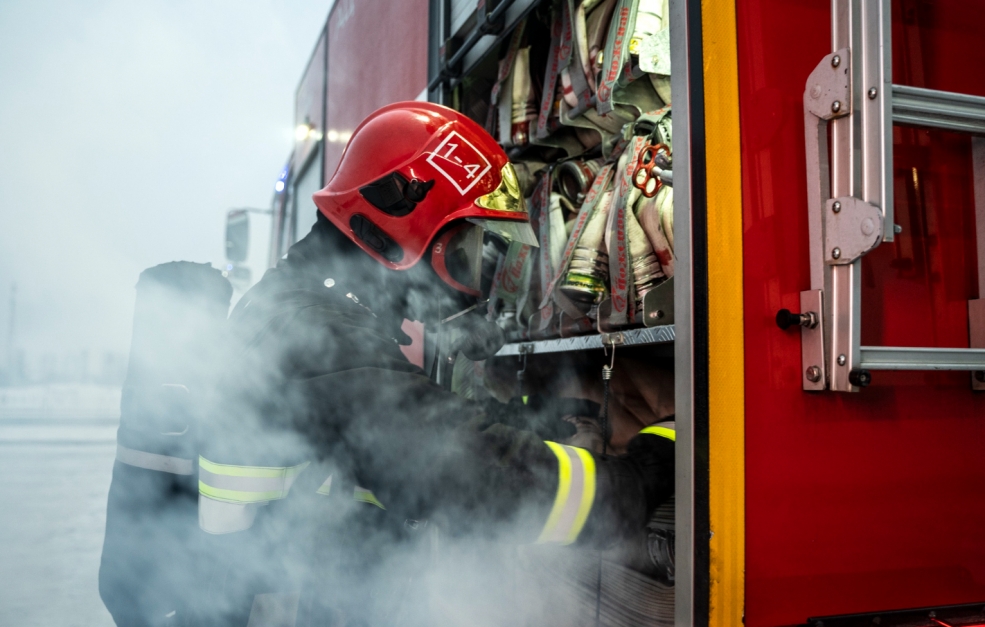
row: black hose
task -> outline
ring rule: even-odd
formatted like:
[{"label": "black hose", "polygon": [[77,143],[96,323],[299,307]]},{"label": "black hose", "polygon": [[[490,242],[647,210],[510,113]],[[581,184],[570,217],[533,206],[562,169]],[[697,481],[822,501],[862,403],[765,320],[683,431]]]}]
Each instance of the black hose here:
[{"label": "black hose", "polygon": [[[602,435],[602,456],[606,455],[609,436],[609,408],[610,382],[612,374],[612,368],[608,366],[603,366],[603,399],[602,410],[600,416],[600,427]],[[599,555],[597,575],[597,589],[596,612],[595,621],[596,627],[600,627],[601,597],[602,575],[602,554],[600,550]]]}]

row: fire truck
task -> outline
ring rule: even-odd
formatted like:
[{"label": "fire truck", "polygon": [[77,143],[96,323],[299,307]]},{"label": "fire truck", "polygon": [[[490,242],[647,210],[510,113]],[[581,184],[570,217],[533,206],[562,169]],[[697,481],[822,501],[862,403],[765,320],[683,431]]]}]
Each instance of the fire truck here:
[{"label": "fire truck", "polygon": [[[510,343],[484,364],[448,368],[427,334],[419,361],[447,386],[466,380],[471,394],[482,394],[496,369],[522,373],[517,395],[544,392],[549,371],[567,371],[585,398],[597,397],[608,366],[615,409],[642,422],[676,416],[676,497],[669,530],[673,585],[657,585],[612,561],[601,571],[597,600],[592,573],[586,602],[574,602],[577,624],[812,626],[985,624],[985,385],[985,71],[981,0],[757,0],[701,2],[684,0],[340,0],[334,3],[296,92],[296,144],[275,186],[269,258],[271,266],[309,229],[317,214],[310,196],[332,177],[351,133],[366,115],[390,102],[419,99],[450,105],[487,127],[515,162],[543,246],[523,252],[510,245],[490,248],[489,313],[509,330]],[[603,229],[591,246],[585,224],[605,210]],[[565,592],[543,585],[541,603],[556,603]],[[535,622],[562,624],[544,613]]]}]

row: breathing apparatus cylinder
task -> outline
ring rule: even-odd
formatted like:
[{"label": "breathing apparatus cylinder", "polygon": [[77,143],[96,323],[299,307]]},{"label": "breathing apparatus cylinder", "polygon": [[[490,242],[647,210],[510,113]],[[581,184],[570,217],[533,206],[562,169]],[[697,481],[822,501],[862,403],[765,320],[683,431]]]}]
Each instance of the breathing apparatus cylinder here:
[{"label": "breathing apparatus cylinder", "polygon": [[138,279],[129,364],[122,397],[116,461],[108,498],[106,530],[99,576],[100,595],[118,625],[157,625],[185,613],[190,604],[189,595],[195,588],[194,541],[198,534],[196,444],[197,423],[196,396],[209,385],[232,292],[229,282],[206,263],[170,262],[145,270]]}]

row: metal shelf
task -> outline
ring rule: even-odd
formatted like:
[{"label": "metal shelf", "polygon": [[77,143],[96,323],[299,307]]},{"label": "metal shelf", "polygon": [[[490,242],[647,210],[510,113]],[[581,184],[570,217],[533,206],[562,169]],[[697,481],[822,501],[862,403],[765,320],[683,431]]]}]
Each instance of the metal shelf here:
[{"label": "metal shelf", "polygon": [[[526,342],[509,343],[496,353],[496,357],[530,354],[566,352],[603,349],[605,344],[614,343],[619,346],[637,346],[669,343],[675,341],[675,330],[673,325],[665,325],[646,328],[633,329],[602,335],[591,335]],[[603,338],[612,338],[621,335],[621,341],[605,342]]]}]

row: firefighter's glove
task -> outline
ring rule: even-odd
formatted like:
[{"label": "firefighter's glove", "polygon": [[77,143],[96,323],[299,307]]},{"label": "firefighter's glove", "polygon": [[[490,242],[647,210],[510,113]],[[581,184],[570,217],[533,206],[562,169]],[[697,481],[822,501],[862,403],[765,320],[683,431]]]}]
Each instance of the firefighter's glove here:
[{"label": "firefighter's glove", "polygon": [[444,354],[455,355],[460,352],[468,359],[472,361],[481,361],[491,357],[502,348],[505,343],[505,336],[502,330],[493,322],[486,320],[481,314],[470,312],[446,323],[442,331],[446,344]]},{"label": "firefighter's glove", "polygon": [[643,432],[635,436],[627,445],[627,453],[620,456],[634,466],[641,479],[641,484],[646,505],[647,519],[654,510],[674,495],[675,441],[661,435]]},{"label": "firefighter's glove", "polygon": [[627,453],[617,456],[597,456],[597,491],[596,500],[583,532],[578,543],[600,549],[610,548],[614,543],[630,541],[639,536],[656,508],[668,500],[674,493],[674,441],[658,435],[643,433],[634,437],[628,444]]}]

